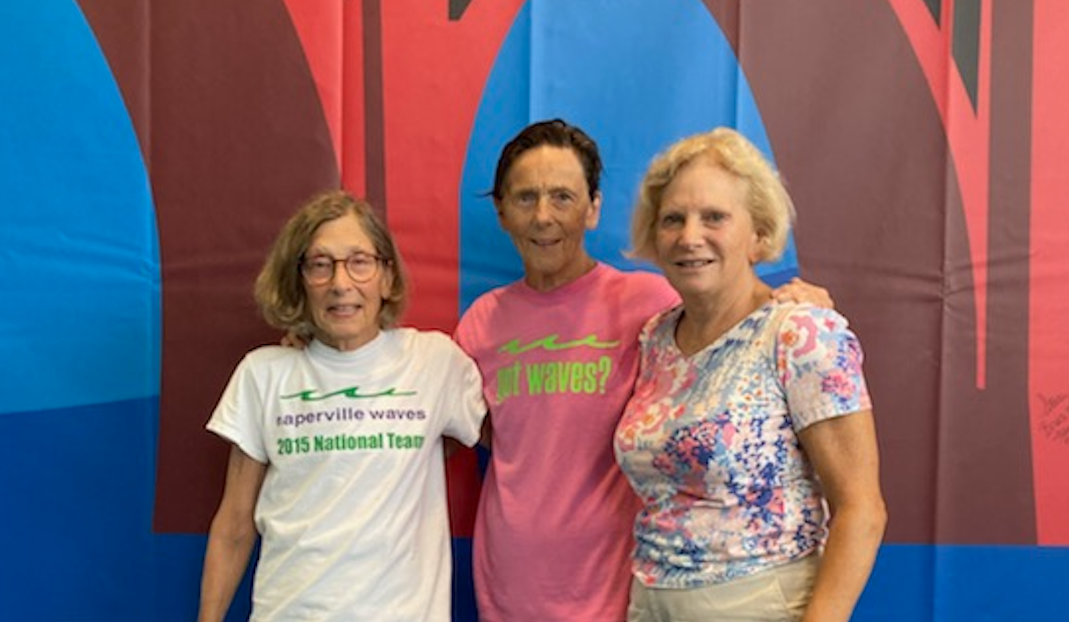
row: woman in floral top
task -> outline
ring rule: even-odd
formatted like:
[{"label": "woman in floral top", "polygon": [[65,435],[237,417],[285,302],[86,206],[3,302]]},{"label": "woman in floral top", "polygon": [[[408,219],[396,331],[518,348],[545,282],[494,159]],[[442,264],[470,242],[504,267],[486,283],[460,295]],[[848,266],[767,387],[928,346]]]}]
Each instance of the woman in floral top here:
[{"label": "woman in floral top", "polygon": [[878,455],[871,405],[861,367],[862,351],[845,318],[832,310],[768,300],[770,288],[754,272],[755,263],[777,259],[786,245],[793,206],[776,173],[753,145],[734,130],[722,128],[680,141],[655,160],[644,178],[632,230],[634,255],[657,262],[682,299],[682,305],[652,318],[641,334],[641,368],[635,391],[616,432],[615,447],[618,461],[644,505],[636,520],[630,622],[685,620],[796,620],[829,622],[848,620],[869,576],[887,519],[879,484]]}]

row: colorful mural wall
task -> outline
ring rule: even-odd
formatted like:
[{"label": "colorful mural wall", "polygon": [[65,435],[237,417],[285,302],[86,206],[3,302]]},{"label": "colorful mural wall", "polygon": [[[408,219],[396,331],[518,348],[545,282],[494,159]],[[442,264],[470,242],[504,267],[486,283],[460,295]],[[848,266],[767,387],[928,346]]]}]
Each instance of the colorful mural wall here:
[{"label": "colorful mural wall", "polygon": [[[298,203],[320,189],[345,186],[384,210],[414,278],[414,301],[404,323],[448,331],[477,294],[521,275],[519,262],[485,197],[500,145],[531,120],[565,116],[597,138],[606,161],[604,214],[587,243],[599,260],[641,270],[622,256],[635,186],[653,153],[683,135],[718,125],[736,126],[776,160],[800,212],[791,251],[764,275],[775,283],[795,274],[828,287],[864,342],[881,443],[884,485],[891,517],[887,539],[855,620],[1062,620],[1061,587],[1069,567],[1069,341],[1069,161],[1068,4],[1057,0],[384,0],[38,0],[0,3],[0,487],[0,617],[17,621],[188,620],[194,617],[205,533],[221,489],[227,447],[202,428],[240,354],[280,337],[258,320],[250,286],[273,234]],[[449,464],[456,561],[456,620],[475,620],[467,558],[479,481],[478,456],[467,451]],[[231,618],[247,613],[247,586]]]}]

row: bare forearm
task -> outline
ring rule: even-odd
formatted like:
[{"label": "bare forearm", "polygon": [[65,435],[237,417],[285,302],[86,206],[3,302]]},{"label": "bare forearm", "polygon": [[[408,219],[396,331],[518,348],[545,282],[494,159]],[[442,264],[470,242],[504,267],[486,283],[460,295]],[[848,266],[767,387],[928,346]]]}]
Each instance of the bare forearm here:
[{"label": "bare forearm", "polygon": [[237,588],[244,574],[255,540],[255,533],[229,537],[220,535],[213,530],[209,535],[201,586],[200,611],[197,622],[221,622],[225,617]]},{"label": "bare forearm", "polygon": [[802,622],[844,622],[848,621],[870,575],[883,534],[886,521],[884,506],[880,503],[864,507],[842,509],[834,515],[828,539],[814,588],[813,595]]}]

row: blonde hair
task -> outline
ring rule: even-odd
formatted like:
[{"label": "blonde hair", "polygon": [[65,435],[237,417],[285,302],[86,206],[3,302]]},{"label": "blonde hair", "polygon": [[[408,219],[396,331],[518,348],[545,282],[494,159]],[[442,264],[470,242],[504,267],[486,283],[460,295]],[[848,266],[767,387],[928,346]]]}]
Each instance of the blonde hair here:
[{"label": "blonde hair", "polygon": [[664,191],[683,167],[701,157],[707,157],[724,170],[744,182],[746,186],[746,207],[750,214],[761,243],[757,261],[774,261],[781,256],[786,246],[791,224],[795,214],[793,204],[778,174],[759,150],[739,132],[722,126],[709,132],[697,134],[683,139],[670,146],[652,161],[640,185],[639,197],[632,217],[631,234],[632,249],[628,256],[655,261],[656,254],[654,245],[657,219]]},{"label": "blonde hair", "polygon": [[392,271],[392,287],[385,294],[378,318],[380,328],[391,328],[398,320],[407,302],[408,286],[402,260],[390,233],[382,220],[367,202],[356,198],[343,190],[324,192],[307,201],[285,224],[273,244],[255,284],[255,298],[267,323],[280,330],[294,330],[304,335],[311,335],[313,326],[306,307],[306,295],[299,266],[318,228],[325,223],[353,213],[375,246],[375,253],[383,259],[383,269]]}]

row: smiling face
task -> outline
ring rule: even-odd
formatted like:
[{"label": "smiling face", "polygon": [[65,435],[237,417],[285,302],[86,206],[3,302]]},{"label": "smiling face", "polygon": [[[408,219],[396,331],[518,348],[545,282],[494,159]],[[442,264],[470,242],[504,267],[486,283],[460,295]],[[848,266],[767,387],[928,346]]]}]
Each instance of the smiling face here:
[{"label": "smiling face", "polygon": [[[368,282],[358,283],[351,278],[343,263],[335,263],[333,277],[325,283],[314,285],[305,280],[303,284],[307,300],[307,309],[311,320],[315,327],[316,338],[341,351],[354,350],[374,339],[380,331],[379,318],[384,295],[391,290],[392,272],[387,266],[379,265],[375,275]],[[317,229],[305,254],[305,259],[316,258],[345,259],[355,253],[377,254],[376,248],[355,214],[348,212],[341,217],[324,223]]]},{"label": "smiling face", "polygon": [[573,149],[545,145],[525,151],[515,160],[507,174],[503,197],[496,204],[501,225],[510,236],[523,261],[527,284],[540,291],[546,291],[573,281],[589,271],[596,264],[584,249],[584,232],[597,226],[601,201],[599,193],[592,199],[583,169]]},{"label": "smiling face", "polygon": [[752,266],[759,258],[761,244],[746,203],[747,187],[743,181],[727,172],[708,157],[699,157],[681,168],[663,192],[654,227],[654,242],[657,261],[670,282],[683,298],[720,298],[751,286],[757,278]]}]

